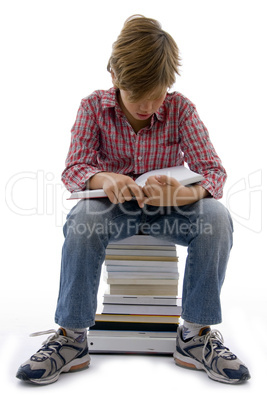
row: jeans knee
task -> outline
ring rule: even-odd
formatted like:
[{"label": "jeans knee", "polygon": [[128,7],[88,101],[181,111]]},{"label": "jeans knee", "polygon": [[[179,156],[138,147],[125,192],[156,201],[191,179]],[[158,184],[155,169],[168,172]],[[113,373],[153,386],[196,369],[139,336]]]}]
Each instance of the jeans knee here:
[{"label": "jeans knee", "polygon": [[82,201],[76,204],[75,206],[70,212],[67,217],[67,219],[63,229],[64,236],[75,237],[79,237],[79,238],[83,237],[89,239],[92,235],[97,233],[96,229],[97,225],[101,225],[103,220],[103,212],[98,212],[93,203],[88,204],[90,203]]},{"label": "jeans knee", "polygon": [[212,235],[218,238],[222,241],[225,240],[232,245],[233,223],[231,216],[227,208],[220,202],[213,199],[209,199],[209,201],[204,208],[204,213],[206,221],[209,222],[210,226]]}]

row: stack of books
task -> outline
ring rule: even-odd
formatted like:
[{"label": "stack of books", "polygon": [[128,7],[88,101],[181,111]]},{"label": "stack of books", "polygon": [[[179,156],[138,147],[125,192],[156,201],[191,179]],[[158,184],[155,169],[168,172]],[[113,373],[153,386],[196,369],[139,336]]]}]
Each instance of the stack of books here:
[{"label": "stack of books", "polygon": [[177,329],[181,312],[181,301],[178,297],[178,259],[175,244],[160,239],[145,235],[136,235],[121,241],[110,243],[107,248],[105,261],[106,279],[109,289],[104,295],[102,314],[96,314],[94,326],[90,328],[88,337],[90,353],[143,353],[172,354],[175,349],[175,344]]}]

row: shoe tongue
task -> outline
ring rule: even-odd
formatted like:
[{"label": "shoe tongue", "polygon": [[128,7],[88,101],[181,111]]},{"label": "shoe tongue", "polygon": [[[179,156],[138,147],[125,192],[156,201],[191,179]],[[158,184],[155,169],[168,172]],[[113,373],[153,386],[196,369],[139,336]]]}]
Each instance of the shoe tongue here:
[{"label": "shoe tongue", "polygon": [[202,336],[208,334],[211,330],[209,326],[201,328],[201,330],[199,332],[199,336]]}]

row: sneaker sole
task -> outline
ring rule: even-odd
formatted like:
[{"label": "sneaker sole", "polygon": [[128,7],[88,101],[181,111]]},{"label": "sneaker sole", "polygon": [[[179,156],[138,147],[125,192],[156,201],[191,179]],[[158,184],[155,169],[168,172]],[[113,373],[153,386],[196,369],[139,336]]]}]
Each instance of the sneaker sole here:
[{"label": "sneaker sole", "polygon": [[181,367],[193,370],[202,370],[206,372],[209,378],[215,381],[234,385],[243,383],[251,378],[249,374],[245,374],[239,379],[229,379],[217,373],[209,371],[205,366],[205,365],[192,358],[182,355],[176,351],[173,355],[176,366],[177,365]]},{"label": "sneaker sole", "polygon": [[83,370],[89,367],[91,359],[89,355],[86,355],[81,358],[75,359],[70,362],[66,365],[64,366],[57,372],[51,376],[47,377],[43,379],[39,379],[29,378],[23,370],[23,368],[20,368],[17,373],[16,377],[21,380],[28,383],[39,385],[47,385],[56,382],[58,379],[60,374],[63,373],[73,372]]},{"label": "sneaker sole", "polygon": [[203,364],[192,358],[182,355],[176,351],[175,351],[173,355],[175,362],[178,366],[179,366],[193,370],[204,370],[205,372],[205,367]]}]

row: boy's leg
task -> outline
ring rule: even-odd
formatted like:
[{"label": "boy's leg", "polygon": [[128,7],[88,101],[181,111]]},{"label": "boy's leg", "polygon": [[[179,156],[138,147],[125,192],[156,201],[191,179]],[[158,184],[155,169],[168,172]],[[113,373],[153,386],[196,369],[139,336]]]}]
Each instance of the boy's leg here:
[{"label": "boy's leg", "polygon": [[183,287],[183,319],[196,324],[212,325],[220,323],[222,319],[220,297],[221,290],[224,280],[228,261],[233,242],[232,238],[233,228],[232,220],[228,211],[221,203],[213,199],[204,199],[195,205],[194,216],[190,215],[191,224],[190,228],[188,251],[185,269]]},{"label": "boy's leg", "polygon": [[65,241],[63,246],[62,259],[60,289],[56,314],[56,322],[62,327],[55,331],[51,330],[36,334],[39,335],[53,333],[38,351],[29,359],[21,365],[17,373],[17,377],[24,381],[36,384],[49,384],[56,381],[61,373],[86,368],[90,362],[86,332],[81,330],[94,324],[96,307],[97,293],[102,264],[105,256],[105,248],[110,240],[118,240],[138,233],[141,211],[136,201],[116,205],[112,204],[106,199],[97,199],[99,200],[81,201],[71,210],[64,227]]},{"label": "boy's leg", "polygon": [[224,278],[228,260],[232,244],[232,221],[228,211],[221,203],[211,198],[206,198],[195,203],[181,207],[165,208],[165,214],[151,214],[150,223],[150,235],[161,236],[179,245],[188,246],[188,253],[184,276],[182,302],[182,315],[185,320],[195,323],[209,325],[220,323],[221,319],[220,293]]},{"label": "boy's leg", "polygon": [[55,317],[55,321],[61,326],[67,328],[83,328],[93,326],[97,304],[97,294],[101,272],[101,267],[105,257],[105,250],[110,240],[118,240],[136,234],[138,231],[141,210],[135,201],[122,204],[111,204],[107,198],[100,199],[79,202],[72,210],[68,216],[64,229],[65,241],[63,246],[62,255],[60,286],[58,301]]},{"label": "boy's leg", "polygon": [[182,367],[205,370],[210,378],[217,381],[232,384],[239,384],[249,379],[250,375],[247,368],[228,348],[223,345],[223,338],[219,331],[210,329],[209,325],[221,323],[221,315],[220,294],[225,275],[226,268],[232,243],[232,220],[226,208],[216,200],[207,198],[188,206],[172,209],[171,213],[159,218],[156,222],[160,222],[161,234],[162,235],[178,244],[188,245],[188,255],[185,268],[182,303],[182,316],[187,322],[187,328],[186,339],[184,339],[183,326],[178,328],[176,350],[174,354],[175,362]]}]

